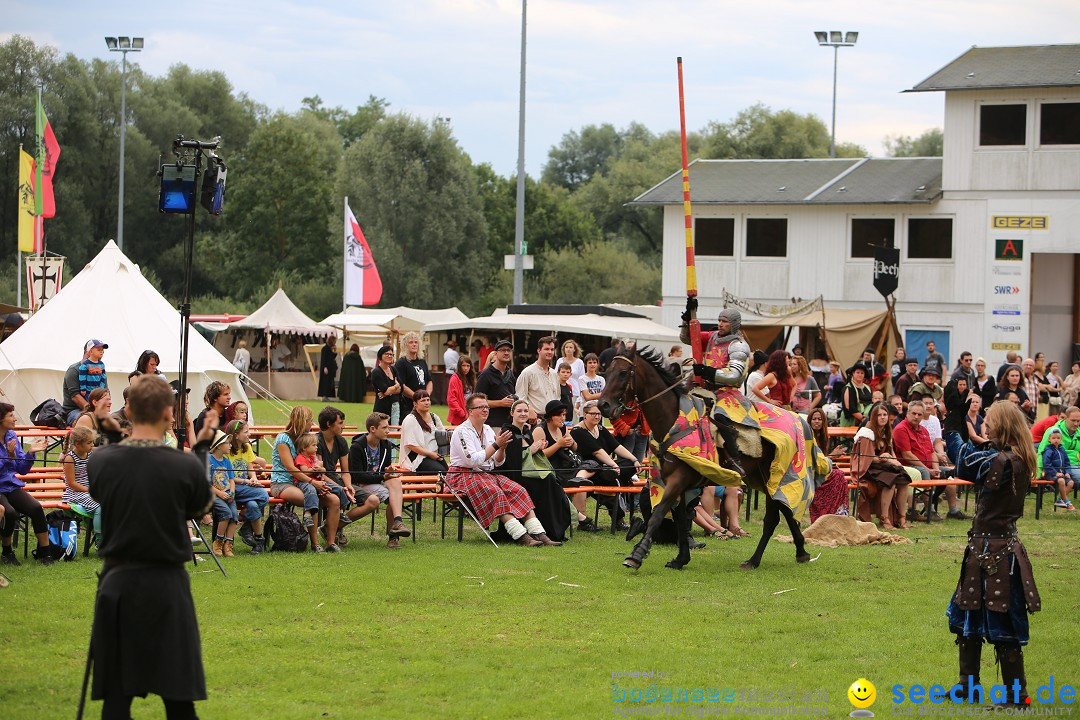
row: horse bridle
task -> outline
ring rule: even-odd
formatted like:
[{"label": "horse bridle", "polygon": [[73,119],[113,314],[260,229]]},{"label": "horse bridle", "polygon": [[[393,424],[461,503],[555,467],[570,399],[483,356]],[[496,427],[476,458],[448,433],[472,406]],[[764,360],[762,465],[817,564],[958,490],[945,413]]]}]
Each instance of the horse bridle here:
[{"label": "horse bridle", "polygon": [[674,383],[668,386],[646,399],[637,401],[636,405],[629,404],[626,400],[628,393],[634,392],[634,382],[636,370],[634,362],[629,356],[617,355],[612,358],[612,363],[616,360],[622,360],[627,362],[630,366],[629,377],[626,383],[622,394],[619,399],[620,405],[619,409],[620,411],[639,407],[659,397],[672,390],[682,383],[684,379],[682,376]]}]

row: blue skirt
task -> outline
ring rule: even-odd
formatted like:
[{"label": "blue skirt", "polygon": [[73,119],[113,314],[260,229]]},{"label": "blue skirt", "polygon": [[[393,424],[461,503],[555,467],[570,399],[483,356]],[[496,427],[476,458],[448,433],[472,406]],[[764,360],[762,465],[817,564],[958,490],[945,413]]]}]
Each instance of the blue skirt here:
[{"label": "blue skirt", "polygon": [[[955,594],[947,606],[946,614],[951,632],[969,638],[979,637],[992,644],[1005,643],[1017,643],[1023,646],[1029,643],[1029,625],[1022,582],[1014,555],[1010,553],[1009,560],[1011,597],[1009,610],[1005,612],[990,611],[984,607],[977,610],[963,610],[957,604]],[[982,573],[984,596],[986,592],[986,575]]]}]

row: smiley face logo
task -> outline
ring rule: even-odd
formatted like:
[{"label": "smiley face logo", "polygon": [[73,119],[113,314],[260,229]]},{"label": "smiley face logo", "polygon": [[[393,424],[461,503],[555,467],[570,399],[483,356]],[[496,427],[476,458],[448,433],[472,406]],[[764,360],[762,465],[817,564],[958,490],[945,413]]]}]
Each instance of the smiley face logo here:
[{"label": "smiley face logo", "polygon": [[848,688],[848,696],[849,700],[854,707],[860,709],[865,709],[872,705],[876,699],[876,688],[871,682],[864,678],[859,678]]}]

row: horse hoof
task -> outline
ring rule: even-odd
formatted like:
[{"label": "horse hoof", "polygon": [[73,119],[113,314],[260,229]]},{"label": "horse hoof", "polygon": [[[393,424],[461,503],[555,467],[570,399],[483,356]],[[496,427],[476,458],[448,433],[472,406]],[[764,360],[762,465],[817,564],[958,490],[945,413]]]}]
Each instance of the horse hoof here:
[{"label": "horse hoof", "polygon": [[622,563],[625,567],[633,569],[639,569],[641,566],[641,562],[631,557],[627,557]]},{"label": "horse hoof", "polygon": [[808,563],[811,559],[811,555],[807,553],[797,555],[796,559],[797,563]]},{"label": "horse hoof", "polygon": [[685,564],[681,562],[675,561],[677,560],[673,560],[666,563],[665,567],[672,569],[681,570],[684,568]]},{"label": "horse hoof", "polygon": [[740,569],[747,570],[754,570],[758,568],[758,563],[751,560],[748,560],[740,564]]}]

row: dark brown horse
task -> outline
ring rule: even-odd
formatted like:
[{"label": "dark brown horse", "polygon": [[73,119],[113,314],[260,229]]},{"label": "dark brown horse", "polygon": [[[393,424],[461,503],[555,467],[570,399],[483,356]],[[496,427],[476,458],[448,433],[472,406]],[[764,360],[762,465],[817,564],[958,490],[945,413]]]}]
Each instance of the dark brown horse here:
[{"label": "dark brown horse", "polygon": [[[687,390],[681,379],[666,368],[661,354],[655,349],[646,347],[639,351],[624,351],[614,357],[605,375],[606,385],[599,401],[599,409],[608,417],[614,419],[629,407],[639,405],[656,439],[661,442],[678,417],[680,400]],[[660,468],[664,486],[663,498],[652,510],[643,536],[623,563],[626,567],[639,568],[649,552],[653,542],[652,538],[666,514],[670,511],[675,523],[679,539],[677,556],[665,565],[670,568],[681,569],[690,561],[689,544],[692,521],[686,506],[696,490],[709,484],[695,469],[668,454],[662,461]],[[797,563],[810,560],[799,525],[788,506],[772,498],[765,490],[773,457],[772,446],[763,442],[763,456],[759,458],[741,457],[740,461],[746,473],[744,481],[748,486],[763,492],[766,498],[766,504],[762,536],[752,557],[740,565],[744,570],[757,568],[782,514],[794,539]]]}]

